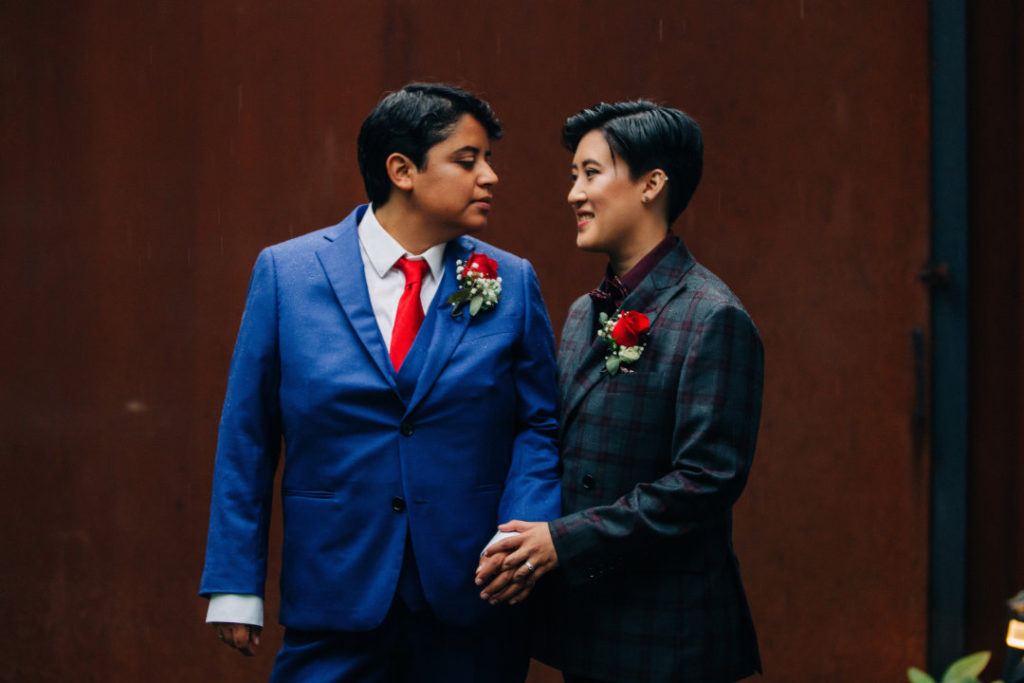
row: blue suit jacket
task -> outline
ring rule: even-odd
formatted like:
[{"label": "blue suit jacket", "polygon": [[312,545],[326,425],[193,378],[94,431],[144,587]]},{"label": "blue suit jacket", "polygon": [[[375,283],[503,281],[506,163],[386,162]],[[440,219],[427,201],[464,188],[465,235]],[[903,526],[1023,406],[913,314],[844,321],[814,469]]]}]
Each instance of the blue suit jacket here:
[{"label": "blue suit jacket", "polygon": [[[426,600],[438,618],[453,625],[472,625],[493,609],[480,599],[473,581],[479,553],[499,523],[512,519],[545,520],[560,514],[560,495],[557,458],[556,385],[553,336],[534,272],[527,261],[465,236],[447,244],[443,281],[403,367],[421,367],[418,377],[404,377],[393,369],[370,304],[355,228],[366,207],[362,205],[337,225],[264,249],[256,262],[234,355],[220,428],[205,569],[199,592],[263,595],[274,476],[283,437],[285,448],[282,496],[284,526],[280,622],[299,629],[369,630],[382,623],[396,592],[407,535],[411,538]],[[466,309],[455,318],[445,300],[456,288],[455,263],[475,250],[496,259],[503,286],[498,308],[471,317]]]}]

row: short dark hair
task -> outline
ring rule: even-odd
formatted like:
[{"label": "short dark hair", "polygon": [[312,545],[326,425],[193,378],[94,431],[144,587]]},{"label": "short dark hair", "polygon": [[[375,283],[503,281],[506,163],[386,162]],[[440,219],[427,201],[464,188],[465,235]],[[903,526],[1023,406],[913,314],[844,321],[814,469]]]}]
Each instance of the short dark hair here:
[{"label": "short dark hair", "polygon": [[701,129],[690,116],[676,109],[660,106],[645,100],[609,104],[602,102],[581,111],[567,120],[562,129],[563,144],[569,151],[574,152],[583,136],[596,128],[601,131],[612,152],[613,161],[616,155],[626,162],[633,180],[656,168],[662,169],[669,178],[667,212],[668,223],[672,224],[687,206],[700,181],[703,165],[703,144]]},{"label": "short dark hair", "polygon": [[499,140],[503,133],[502,126],[486,102],[459,88],[446,84],[424,83],[412,83],[397,92],[385,96],[363,122],[357,139],[357,159],[369,200],[376,206],[384,205],[390,197],[391,184],[386,167],[386,159],[393,153],[401,153],[408,157],[417,168],[423,168],[429,148],[449,137],[462,115],[470,114],[484,127],[490,139]]}]

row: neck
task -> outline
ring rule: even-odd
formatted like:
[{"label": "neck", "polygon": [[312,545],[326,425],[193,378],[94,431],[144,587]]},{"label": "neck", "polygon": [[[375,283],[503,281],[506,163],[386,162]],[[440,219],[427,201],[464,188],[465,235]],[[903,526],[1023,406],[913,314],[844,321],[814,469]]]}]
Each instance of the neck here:
[{"label": "neck", "polygon": [[668,226],[663,222],[640,227],[632,232],[629,242],[616,251],[609,253],[610,263],[613,272],[620,277],[624,276],[664,239],[668,233]]},{"label": "neck", "polygon": [[440,237],[442,231],[425,221],[420,213],[410,210],[406,204],[393,197],[387,204],[373,210],[380,225],[410,254],[415,255],[421,254],[430,248],[447,240]]}]

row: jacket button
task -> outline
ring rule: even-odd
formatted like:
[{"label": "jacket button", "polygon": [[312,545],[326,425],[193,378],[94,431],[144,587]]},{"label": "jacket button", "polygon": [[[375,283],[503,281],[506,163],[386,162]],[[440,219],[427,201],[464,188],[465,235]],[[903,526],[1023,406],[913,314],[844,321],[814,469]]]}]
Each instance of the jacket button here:
[{"label": "jacket button", "polygon": [[406,504],[403,498],[399,497],[394,497],[392,500],[392,509],[396,512],[401,512],[405,510]]},{"label": "jacket button", "polygon": [[585,474],[582,479],[582,485],[584,489],[593,489],[596,483],[595,478],[589,474]]},{"label": "jacket button", "polygon": [[404,436],[408,437],[412,436],[415,430],[413,424],[407,421],[403,421],[400,425],[400,433]]}]

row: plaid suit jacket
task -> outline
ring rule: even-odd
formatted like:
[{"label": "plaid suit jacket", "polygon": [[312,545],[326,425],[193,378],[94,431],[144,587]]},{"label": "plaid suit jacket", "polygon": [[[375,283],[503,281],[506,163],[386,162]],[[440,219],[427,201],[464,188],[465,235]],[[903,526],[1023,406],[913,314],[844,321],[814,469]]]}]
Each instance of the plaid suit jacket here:
[{"label": "plaid suit jacket", "polygon": [[580,298],[571,306],[559,348],[563,516],[549,524],[562,569],[540,583],[537,657],[568,672],[607,681],[732,681],[760,670],[758,646],[731,539],[731,509],[745,485],[752,460],[760,416],[763,376],[763,351],[758,332],[738,299],[715,275],[695,262],[681,241],[624,301],[621,310],[643,311],[652,322],[647,347],[640,359],[628,366],[635,373],[610,375],[604,369],[607,347],[595,339],[596,315],[589,295]]}]

